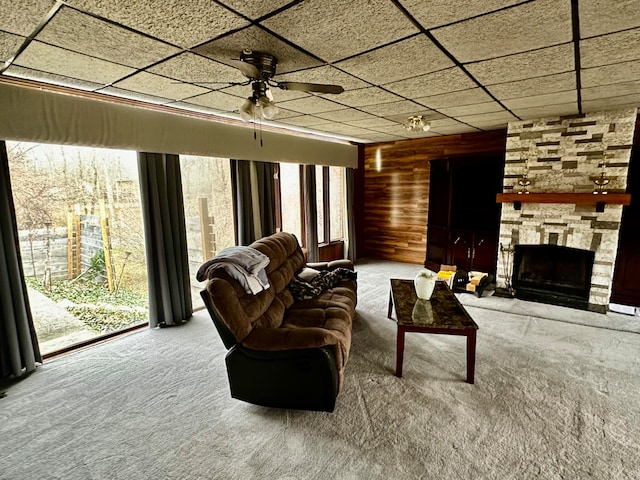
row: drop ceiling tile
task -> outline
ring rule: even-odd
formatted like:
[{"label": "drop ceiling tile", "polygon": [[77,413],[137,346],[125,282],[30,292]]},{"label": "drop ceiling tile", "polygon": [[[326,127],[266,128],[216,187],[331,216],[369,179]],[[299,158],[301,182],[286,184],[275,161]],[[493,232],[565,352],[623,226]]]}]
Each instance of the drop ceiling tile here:
[{"label": "drop ceiling tile", "polygon": [[133,67],[142,68],[179,52],[177,48],[123,28],[101,20],[68,7],[62,7],[37,36],[37,40],[105,60]]},{"label": "drop ceiling tile", "polygon": [[173,80],[157,75],[145,72],[140,72],[114,84],[115,87],[142,93],[172,100],[181,100],[190,97],[203,94],[210,91],[204,88],[184,83],[177,83]]},{"label": "drop ceiling tile", "polygon": [[476,125],[477,128],[482,131],[507,130],[506,129],[508,128],[508,123],[504,122],[500,123],[486,122]]},{"label": "drop ceiling tile", "polygon": [[26,36],[30,36],[41,22],[45,19],[49,12],[58,3],[54,0],[33,0],[18,2],[15,0],[0,0],[0,30],[10,33]]},{"label": "drop ceiling tile", "polygon": [[621,96],[640,93],[640,80],[634,80],[636,81],[587,88],[583,88],[581,91],[582,100],[585,101]]},{"label": "drop ceiling tile", "polygon": [[216,89],[224,87],[224,84],[206,84],[206,82],[242,82],[246,80],[239,70],[211,59],[207,58],[189,52],[185,52],[181,54],[162,62],[147,69],[148,72],[185,82],[199,84],[204,84],[205,88]]},{"label": "drop ceiling tile", "polygon": [[25,37],[20,36],[0,31],[0,63],[4,62],[14,56],[20,46],[21,46],[25,39]]},{"label": "drop ceiling tile", "polygon": [[346,91],[338,95],[324,94],[322,96],[348,106],[356,107],[372,105],[383,103],[391,102],[399,100],[399,97],[378,87],[370,87],[362,89]]},{"label": "drop ceiling tile", "polygon": [[309,97],[278,103],[279,106],[295,111],[306,114],[314,114],[343,109],[344,106],[317,96],[311,96]]},{"label": "drop ceiling tile", "polygon": [[483,124],[489,122],[499,123],[503,121],[505,122],[518,120],[514,115],[513,115],[508,112],[504,111],[503,112],[485,113],[481,114],[469,115],[465,115],[457,116],[456,119],[461,122],[467,123],[475,126],[478,124]]},{"label": "drop ceiling tile", "polygon": [[220,110],[208,107],[193,104],[181,101],[173,102],[166,104],[169,106],[186,110],[194,112],[207,114],[212,115],[217,115],[223,113]]},{"label": "drop ceiling tile", "polygon": [[620,32],[580,41],[581,68],[585,68],[616,63],[632,60],[640,59],[640,27],[632,30]]},{"label": "drop ceiling tile", "polygon": [[361,135],[365,136],[371,132],[366,129],[359,127],[354,126],[340,123],[331,123],[329,124],[318,125],[312,128],[314,129],[329,132],[336,133],[349,136],[356,136]]},{"label": "drop ceiling tile", "polygon": [[212,108],[219,111],[230,112],[238,111],[239,108],[243,101],[242,99],[222,92],[210,92],[205,94],[190,98],[184,101],[185,104],[193,104]]},{"label": "drop ceiling tile", "polygon": [[433,130],[439,131],[440,128],[447,127],[457,127],[463,126],[465,125],[453,119],[449,118],[444,118],[430,121],[432,131]]},{"label": "drop ceiling tile", "polygon": [[561,45],[480,62],[468,64],[466,68],[480,83],[488,85],[532,78],[570,71],[574,68],[573,44]]},{"label": "drop ceiling tile", "polygon": [[445,25],[520,3],[524,0],[485,0],[479,1],[459,0],[433,0],[426,2],[423,0],[401,0],[400,2],[409,12],[424,28],[429,29],[439,26]]},{"label": "drop ceiling tile", "polygon": [[579,113],[577,102],[577,101],[553,105],[542,105],[523,108],[516,108],[512,109],[513,113],[524,119],[542,118],[546,117],[565,115],[573,115]]},{"label": "drop ceiling tile", "polygon": [[378,142],[391,142],[399,139],[401,138],[396,135],[392,135],[384,133],[374,132],[372,132],[368,134],[367,140],[377,143]]},{"label": "drop ceiling tile", "polygon": [[437,109],[442,113],[448,116],[466,115],[504,111],[504,108],[498,103],[494,101],[488,102],[454,107],[448,107]]},{"label": "drop ceiling tile", "polygon": [[576,75],[574,71],[510,82],[496,84],[488,86],[487,89],[497,98],[502,101],[508,99],[540,95],[573,89],[576,89]]},{"label": "drop ceiling tile", "polygon": [[375,115],[381,116],[399,114],[410,114],[420,110],[424,110],[423,106],[407,100],[403,100],[399,101],[372,105],[359,107],[359,109]]},{"label": "drop ceiling tile", "polygon": [[424,138],[440,136],[438,133],[429,131],[426,132],[422,131],[406,131],[406,129],[403,133],[403,136],[414,139],[417,138]]},{"label": "drop ceiling tile", "polygon": [[430,96],[472,88],[477,86],[473,80],[460,69],[456,67],[448,69],[384,85],[384,87],[398,94],[409,98]]},{"label": "drop ceiling tile", "polygon": [[81,80],[51,73],[22,67],[14,64],[4,71],[3,75],[26,79],[50,84],[57,85],[88,91],[92,91],[100,88],[104,86],[104,83],[98,83]]},{"label": "drop ceiling tile", "polygon": [[405,37],[419,31],[400,10],[387,0],[353,0],[348,3],[349,8],[345,8],[345,4],[341,2],[328,2],[324,0],[306,0],[264,21],[263,25],[297,45],[328,62],[333,62],[374,48]]},{"label": "drop ceiling tile", "polygon": [[292,125],[303,127],[312,127],[315,125],[319,125],[328,123],[326,119],[320,118],[310,115],[298,115],[298,116],[282,119],[278,119],[279,122]]},{"label": "drop ceiling tile", "polygon": [[640,59],[635,61],[625,62],[612,65],[583,69],[581,72],[581,84],[583,88],[587,88],[596,86],[633,81],[640,78]]},{"label": "drop ceiling tile", "polygon": [[370,127],[369,129],[376,132],[392,135],[395,135],[399,137],[407,138],[408,132],[401,124],[397,123],[394,125],[375,127]]},{"label": "drop ceiling tile", "polygon": [[256,26],[251,26],[197,47],[193,51],[214,59],[223,63],[230,64],[229,60],[239,58],[243,50],[257,51],[271,54],[277,58],[278,65],[276,70],[277,74],[318,66],[321,62],[293,47],[262,29]]},{"label": "drop ceiling tile", "polygon": [[640,10],[637,0],[580,0],[579,5],[580,34],[581,39],[631,28],[640,27]]},{"label": "drop ceiling tile", "polygon": [[352,121],[345,121],[345,123],[365,128],[388,127],[396,126],[399,123],[383,118],[378,117],[375,117],[367,119]]},{"label": "drop ceiling tile", "polygon": [[585,111],[593,112],[591,111],[620,109],[626,107],[640,107],[640,94],[632,94],[616,97],[612,97],[604,99],[590,100],[582,102],[584,112]]},{"label": "drop ceiling tile", "polygon": [[245,0],[223,0],[221,3],[254,20],[264,16],[278,9],[291,2],[291,0],[253,0],[249,2]]},{"label": "drop ceiling tile", "polygon": [[566,91],[548,94],[517,98],[517,99],[506,100],[503,102],[506,107],[512,110],[533,107],[539,107],[547,105],[557,105],[571,102],[576,103],[577,101],[577,94],[576,90],[570,90]]},{"label": "drop ceiling tile", "polygon": [[550,46],[571,41],[572,35],[571,4],[569,0],[539,0],[535,2],[522,4],[504,10],[433,30],[433,34],[440,43],[461,62],[465,63],[493,58]]},{"label": "drop ceiling tile", "polygon": [[109,95],[151,103],[156,104],[165,104],[171,101],[166,98],[160,97],[132,91],[120,88],[114,87],[107,87],[96,91],[99,93],[103,93]]},{"label": "drop ceiling tile", "polygon": [[370,86],[370,84],[359,79],[332,66],[326,65],[289,73],[277,76],[277,81],[289,81],[340,85],[346,90],[350,90],[364,88]]},{"label": "drop ceiling tile", "polygon": [[134,69],[66,50],[61,48],[41,43],[33,40],[25,50],[20,53],[14,63],[20,66],[64,76],[102,84],[108,84],[134,72]]},{"label": "drop ceiling tile", "polygon": [[226,32],[240,28],[247,25],[248,21],[210,0],[164,0],[160,2],[150,1],[67,0],[67,3],[80,9],[106,18],[154,37],[182,47],[192,47],[216,37]]},{"label": "drop ceiling tile", "polygon": [[348,122],[368,120],[375,120],[376,117],[368,113],[357,110],[350,108],[345,109],[337,110],[317,114],[317,117],[327,120],[331,121],[342,122]]},{"label": "drop ceiling tile", "polygon": [[279,107],[278,106],[278,111],[276,117],[275,117],[277,122],[278,121],[289,118],[294,117],[298,117],[300,116],[300,112],[298,112]]},{"label": "drop ceiling tile", "polygon": [[388,83],[444,69],[454,65],[453,61],[448,57],[430,40],[424,35],[420,35],[357,56],[334,64],[338,67],[358,77],[375,84]]},{"label": "drop ceiling tile", "polygon": [[454,107],[477,104],[487,102],[492,100],[491,96],[486,93],[482,88],[472,88],[470,89],[449,93],[424,97],[415,98],[414,101],[433,109],[439,109],[449,107]]},{"label": "drop ceiling tile", "polygon": [[432,127],[433,133],[437,133],[442,135],[446,135],[475,132],[480,131],[476,128],[465,124],[458,123],[458,125],[446,127],[437,127],[439,128]]}]

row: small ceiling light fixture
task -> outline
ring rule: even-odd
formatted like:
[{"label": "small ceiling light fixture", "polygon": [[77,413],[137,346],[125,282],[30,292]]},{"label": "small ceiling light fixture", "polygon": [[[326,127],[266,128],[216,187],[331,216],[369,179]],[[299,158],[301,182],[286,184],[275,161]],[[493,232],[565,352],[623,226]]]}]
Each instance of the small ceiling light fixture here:
[{"label": "small ceiling light fixture", "polygon": [[253,94],[245,100],[239,108],[239,112],[242,119],[247,122],[255,119],[259,109],[261,116],[268,120],[272,120],[278,113],[278,109],[276,105],[273,101],[273,96],[265,81],[256,81],[252,83]]},{"label": "small ceiling light fixture", "polygon": [[412,131],[416,132],[421,131],[427,132],[430,128],[430,124],[426,121],[422,115],[414,115],[408,117],[407,121],[402,126],[408,131]]}]

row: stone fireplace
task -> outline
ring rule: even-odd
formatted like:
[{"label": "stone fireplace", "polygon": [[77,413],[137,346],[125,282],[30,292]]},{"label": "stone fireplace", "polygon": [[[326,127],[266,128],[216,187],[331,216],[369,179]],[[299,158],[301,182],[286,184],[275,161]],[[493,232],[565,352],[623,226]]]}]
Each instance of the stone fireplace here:
[{"label": "stone fireplace", "polygon": [[[625,193],[637,110],[627,109],[615,111],[600,112],[568,117],[551,117],[533,121],[520,121],[508,124],[503,190],[506,194],[524,191],[522,178],[531,182],[527,189],[532,193],[593,193],[595,186],[594,182],[603,172],[610,182],[604,189],[610,194]],[[513,250],[516,245],[556,245],[595,252],[587,303],[587,308],[597,311],[605,312],[609,303],[617,250],[622,210],[622,205],[606,203],[607,195],[598,194],[598,199],[605,203],[603,211],[595,206],[576,203],[521,203],[520,209],[514,208],[515,203],[504,203],[502,207],[499,242],[504,247],[497,252],[497,286],[505,288],[508,277],[513,276]],[[527,196],[524,192],[517,196]]]}]

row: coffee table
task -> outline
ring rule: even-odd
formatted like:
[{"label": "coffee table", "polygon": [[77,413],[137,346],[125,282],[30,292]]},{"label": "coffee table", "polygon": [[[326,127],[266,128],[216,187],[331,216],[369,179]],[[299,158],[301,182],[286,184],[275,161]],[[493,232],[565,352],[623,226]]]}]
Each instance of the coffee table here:
[{"label": "coffee table", "polygon": [[388,316],[391,320],[392,309],[395,305],[397,321],[397,341],[396,376],[402,377],[402,373],[404,350],[404,338],[406,332],[417,332],[438,334],[461,335],[467,337],[467,383],[474,384],[476,333],[478,326],[460,303],[446,283],[438,280],[430,300],[419,300],[416,295],[413,280],[391,279]]}]

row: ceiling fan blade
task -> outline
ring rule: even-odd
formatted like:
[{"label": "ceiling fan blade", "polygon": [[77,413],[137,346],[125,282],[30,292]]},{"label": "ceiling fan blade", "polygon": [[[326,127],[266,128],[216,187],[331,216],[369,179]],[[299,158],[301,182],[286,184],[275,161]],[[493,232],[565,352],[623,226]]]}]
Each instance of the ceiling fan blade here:
[{"label": "ceiling fan blade", "polygon": [[288,82],[278,82],[277,85],[280,89],[287,90],[292,90],[308,92],[326,93],[337,94],[344,92],[344,88],[342,86],[336,85],[319,84],[299,82]]},{"label": "ceiling fan blade", "polygon": [[262,77],[260,70],[255,66],[240,60],[230,59],[231,64],[236,68],[240,70],[245,76],[251,79],[261,79]]}]

